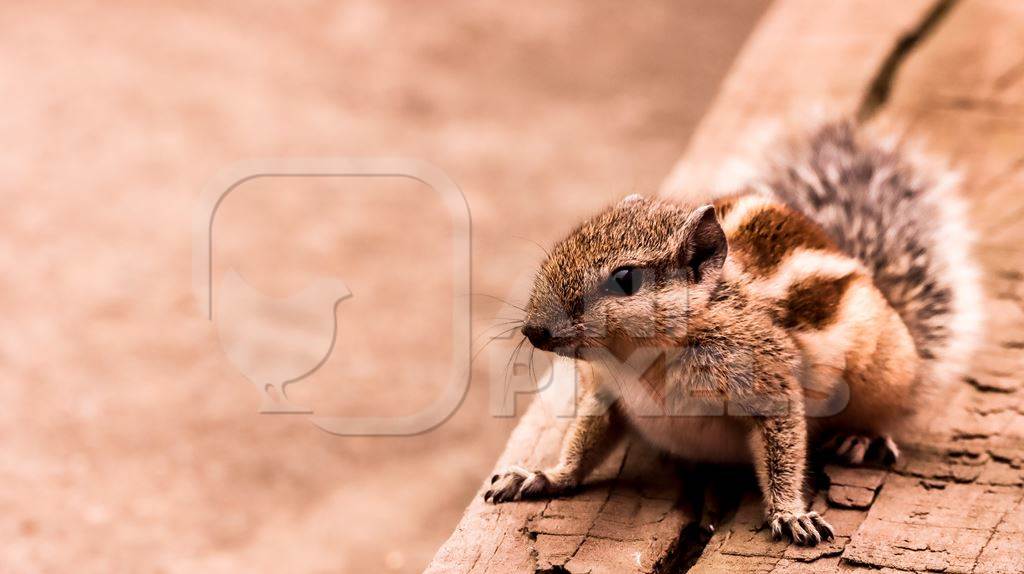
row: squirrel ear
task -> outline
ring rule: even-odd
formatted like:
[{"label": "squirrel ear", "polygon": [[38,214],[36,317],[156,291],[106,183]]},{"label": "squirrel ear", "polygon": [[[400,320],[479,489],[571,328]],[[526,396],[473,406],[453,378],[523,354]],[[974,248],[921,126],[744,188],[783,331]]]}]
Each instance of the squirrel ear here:
[{"label": "squirrel ear", "polygon": [[684,224],[682,230],[682,236],[678,248],[678,261],[684,268],[689,269],[696,282],[700,282],[709,274],[719,271],[724,264],[728,251],[727,239],[712,205],[705,205],[693,211]]}]

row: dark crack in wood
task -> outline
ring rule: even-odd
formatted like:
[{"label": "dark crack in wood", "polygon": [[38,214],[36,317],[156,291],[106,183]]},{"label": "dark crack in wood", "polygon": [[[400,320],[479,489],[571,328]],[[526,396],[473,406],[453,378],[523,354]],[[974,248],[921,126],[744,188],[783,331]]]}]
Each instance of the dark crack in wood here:
[{"label": "dark crack in wood", "polygon": [[901,37],[882,64],[870,85],[857,111],[857,119],[863,122],[871,119],[888,101],[901,66],[913,52],[931,33],[946,16],[959,0],[938,0],[918,25]]}]

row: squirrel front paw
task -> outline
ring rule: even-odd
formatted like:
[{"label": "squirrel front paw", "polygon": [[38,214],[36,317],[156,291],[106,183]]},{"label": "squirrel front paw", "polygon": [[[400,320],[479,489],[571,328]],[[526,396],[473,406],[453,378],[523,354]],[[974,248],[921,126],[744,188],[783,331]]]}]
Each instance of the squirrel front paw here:
[{"label": "squirrel front paw", "polygon": [[768,520],[774,540],[780,540],[784,535],[791,538],[796,544],[801,545],[815,546],[823,540],[830,540],[834,538],[833,527],[816,512],[788,512],[778,511],[772,513]]},{"label": "squirrel front paw", "polygon": [[492,502],[496,504],[526,498],[534,498],[546,495],[550,496],[568,490],[571,486],[568,481],[554,478],[544,471],[531,471],[518,467],[511,467],[500,473],[494,475],[491,479],[491,485],[484,495],[484,500]]}]

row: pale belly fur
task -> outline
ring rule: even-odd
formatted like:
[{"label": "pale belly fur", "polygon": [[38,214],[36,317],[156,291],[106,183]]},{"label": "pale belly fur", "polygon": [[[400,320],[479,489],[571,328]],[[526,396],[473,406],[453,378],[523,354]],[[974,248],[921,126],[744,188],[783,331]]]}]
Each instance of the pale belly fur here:
[{"label": "pale belly fur", "polygon": [[632,429],[653,445],[686,460],[701,462],[742,463],[751,461],[748,439],[750,426],[736,417],[725,415],[723,404],[699,404],[695,401],[675,406],[667,406],[663,398],[654,393],[641,382],[634,379],[618,388],[618,404],[626,416]]},{"label": "pale belly fur", "polygon": [[751,457],[748,442],[749,432],[746,427],[733,417],[725,416],[663,416],[630,417],[631,424],[635,431],[653,445],[686,460],[697,462],[732,463],[750,463]]}]

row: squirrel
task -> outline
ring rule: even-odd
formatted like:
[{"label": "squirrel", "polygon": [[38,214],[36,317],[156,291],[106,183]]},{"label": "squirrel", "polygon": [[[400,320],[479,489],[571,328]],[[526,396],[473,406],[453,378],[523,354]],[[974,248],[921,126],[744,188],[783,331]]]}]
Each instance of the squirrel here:
[{"label": "squirrel", "polygon": [[483,499],[496,503],[564,494],[579,486],[628,431],[671,454],[694,461],[753,464],[763,496],[766,521],[775,540],[787,537],[798,544],[815,545],[834,536],[833,527],[807,504],[804,495],[808,449],[829,435],[832,454],[858,465],[873,452],[892,464],[901,456],[893,437],[921,408],[925,397],[936,394],[963,375],[979,336],[982,306],[979,274],[970,253],[972,239],[955,175],[920,161],[902,140],[873,137],[850,120],[830,121],[780,144],[758,179],[703,206],[631,195],[578,226],[552,249],[538,271],[526,308],[522,332],[535,348],[577,361],[579,410],[564,440],[557,465],[540,471],[513,467],[493,476]]}]

